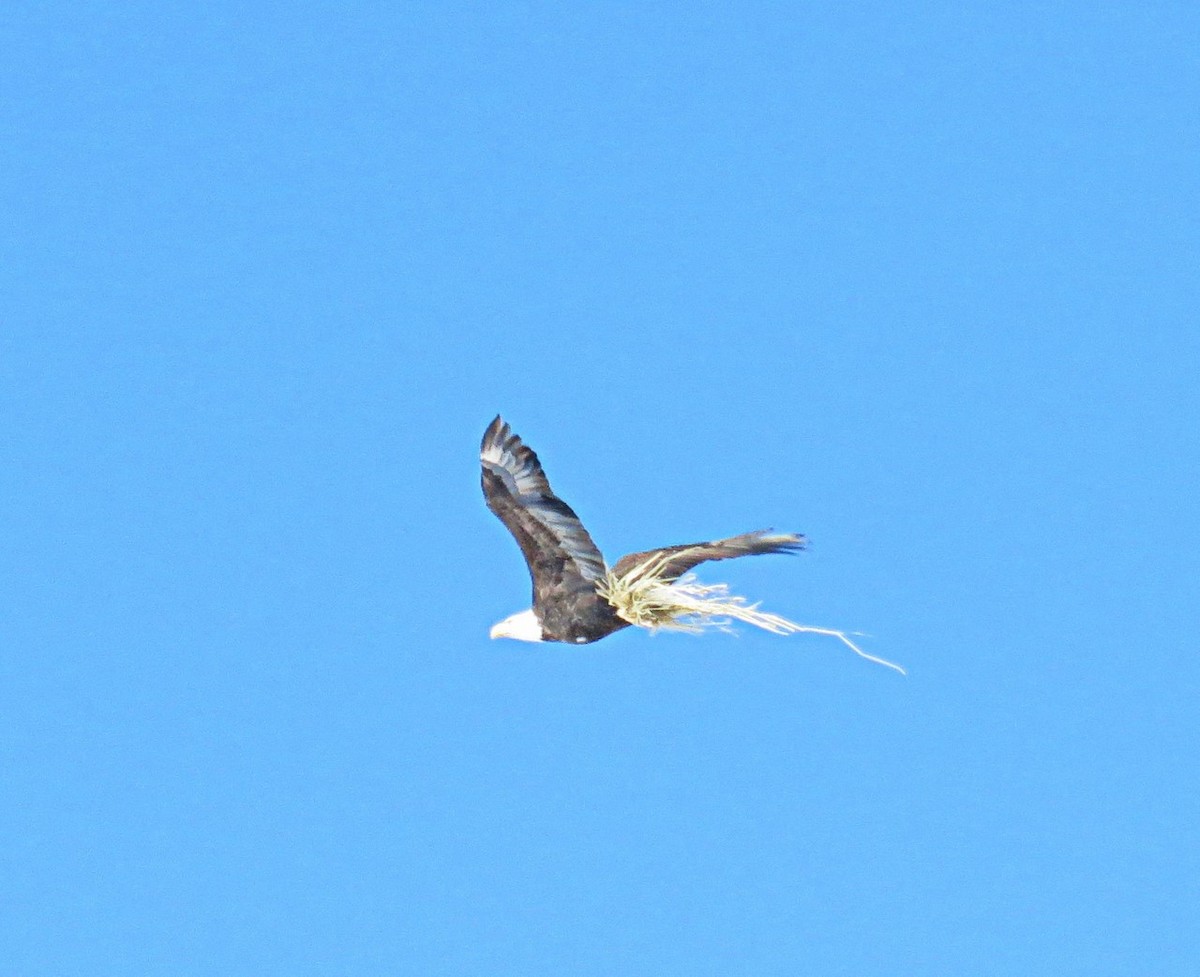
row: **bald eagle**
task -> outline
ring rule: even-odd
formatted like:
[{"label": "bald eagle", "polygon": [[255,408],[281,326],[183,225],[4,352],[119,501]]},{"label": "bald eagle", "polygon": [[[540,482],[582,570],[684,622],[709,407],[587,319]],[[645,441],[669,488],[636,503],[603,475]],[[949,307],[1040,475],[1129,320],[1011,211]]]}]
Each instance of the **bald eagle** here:
[{"label": "bald eagle", "polygon": [[533,581],[533,606],[499,622],[491,629],[490,637],[583,644],[596,641],[633,624],[693,631],[708,625],[726,626],[732,617],[779,633],[808,629],[762,611],[738,597],[729,597],[723,586],[705,586],[686,575],[700,563],[752,555],[797,552],[805,547],[804,536],[757,531],[713,541],[676,545],[625,555],[610,568],[574,511],[553,492],[537,456],[498,415],[486,430],[481,445],[482,488],[488,508],[502,521],[520,546]]}]

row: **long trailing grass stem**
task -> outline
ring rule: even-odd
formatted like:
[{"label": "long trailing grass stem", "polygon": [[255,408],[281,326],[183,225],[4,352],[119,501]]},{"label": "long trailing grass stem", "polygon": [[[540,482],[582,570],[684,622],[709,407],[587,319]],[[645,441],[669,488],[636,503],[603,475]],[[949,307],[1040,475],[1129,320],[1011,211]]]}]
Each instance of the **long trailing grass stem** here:
[{"label": "long trailing grass stem", "polygon": [[866,652],[853,641],[847,632],[797,623],[778,615],[760,610],[757,603],[751,604],[743,597],[730,594],[726,584],[702,584],[692,573],[673,581],[664,580],[662,576],[668,556],[644,562],[619,578],[609,570],[598,591],[613,606],[620,617],[629,623],[653,631],[663,630],[697,633],[710,629],[733,631],[733,622],[737,621],[777,634],[810,633],[835,637],[860,657],[906,674],[901,666]]}]

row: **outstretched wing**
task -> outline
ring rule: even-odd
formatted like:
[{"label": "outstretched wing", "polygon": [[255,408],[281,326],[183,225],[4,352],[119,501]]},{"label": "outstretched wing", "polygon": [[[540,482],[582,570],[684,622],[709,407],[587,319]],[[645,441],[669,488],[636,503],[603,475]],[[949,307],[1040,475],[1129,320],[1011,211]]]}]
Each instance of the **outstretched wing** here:
[{"label": "outstretched wing", "polygon": [[602,555],[572,509],[554,494],[535,453],[497,416],[485,432],[481,445],[482,488],[488,507],[506,526],[518,542],[531,573],[535,609],[553,595],[594,589],[595,582],[603,578],[607,568]]},{"label": "outstretched wing", "polygon": [[652,561],[663,561],[661,573],[654,574],[667,582],[675,580],[702,562],[773,553],[790,553],[804,549],[806,538],[798,534],[776,534],[763,530],[739,535],[721,540],[672,546],[626,555],[617,562],[613,569],[613,574],[620,578],[636,567]]}]

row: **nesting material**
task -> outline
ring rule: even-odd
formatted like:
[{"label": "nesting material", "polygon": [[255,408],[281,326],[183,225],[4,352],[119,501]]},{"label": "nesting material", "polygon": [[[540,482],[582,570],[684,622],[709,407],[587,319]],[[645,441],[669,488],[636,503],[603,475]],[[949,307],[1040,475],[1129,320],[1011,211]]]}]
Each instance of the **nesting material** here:
[{"label": "nesting material", "polygon": [[775,634],[812,633],[835,637],[861,657],[906,674],[901,666],[864,652],[845,632],[797,623],[778,615],[760,610],[758,603],[750,604],[745,597],[730,594],[726,584],[702,584],[690,573],[674,581],[663,580],[662,575],[667,557],[644,562],[619,578],[609,570],[597,591],[612,605],[623,620],[654,632],[661,630],[697,633],[710,629],[732,632],[735,620]]}]

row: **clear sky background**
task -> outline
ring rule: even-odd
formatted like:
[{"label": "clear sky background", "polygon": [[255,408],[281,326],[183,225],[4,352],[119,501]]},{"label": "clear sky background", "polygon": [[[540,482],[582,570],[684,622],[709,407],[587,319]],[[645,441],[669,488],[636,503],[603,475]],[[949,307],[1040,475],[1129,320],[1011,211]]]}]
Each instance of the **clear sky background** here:
[{"label": "clear sky background", "polygon": [[[1199,621],[1200,6],[1168,3],[1046,4],[23,3],[5,6],[0,84],[0,939],[3,975],[287,975],[1193,975],[1200,971]],[[710,566],[704,574],[806,623],[864,631],[867,649],[909,667],[906,679],[818,636],[621,634],[586,648],[488,641],[490,624],[529,605],[529,582],[517,546],[481,502],[476,446],[497,411],[538,450],[552,480],[608,555],[770,526],[811,535],[809,553]]]}]

